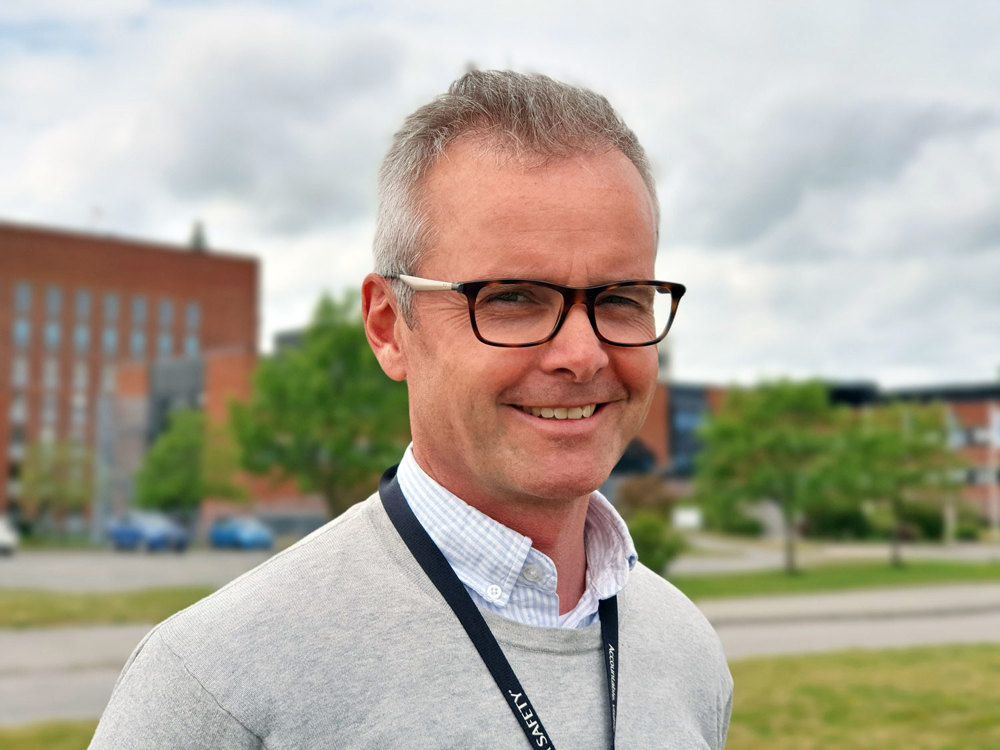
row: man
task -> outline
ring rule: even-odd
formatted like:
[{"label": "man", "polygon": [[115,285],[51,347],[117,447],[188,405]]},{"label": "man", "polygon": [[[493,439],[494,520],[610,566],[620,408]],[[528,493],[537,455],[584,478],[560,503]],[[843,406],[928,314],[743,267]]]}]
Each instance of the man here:
[{"label": "man", "polygon": [[601,96],[544,78],[504,72],[471,72],[406,120],[382,166],[375,248],[377,272],[363,282],[363,311],[368,340],[387,375],[408,382],[412,441],[396,473],[387,472],[379,492],[306,539],[153,630],[126,664],[95,737],[93,747],[385,747],[721,748],[725,742],[733,687],[718,640],[700,612],[672,586],[638,563],[626,527],[611,505],[596,492],[644,420],[656,384],[656,343],[670,327],[683,286],[653,280],[659,213],[647,160],[636,138]]}]

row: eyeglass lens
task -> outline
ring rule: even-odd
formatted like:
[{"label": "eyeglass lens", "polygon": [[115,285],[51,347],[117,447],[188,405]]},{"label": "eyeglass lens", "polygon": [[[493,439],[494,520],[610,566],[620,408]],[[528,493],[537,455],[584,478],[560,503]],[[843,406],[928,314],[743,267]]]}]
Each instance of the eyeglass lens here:
[{"label": "eyeglass lens", "polygon": [[[529,283],[493,284],[481,289],[475,299],[474,314],[477,327],[482,338],[493,343],[513,345],[533,343],[549,336],[558,322],[564,302],[563,295],[556,289]],[[621,344],[642,344],[657,339],[669,324],[672,298],[668,289],[651,285],[619,286],[602,292],[595,300],[594,315],[598,331],[608,341]]]}]

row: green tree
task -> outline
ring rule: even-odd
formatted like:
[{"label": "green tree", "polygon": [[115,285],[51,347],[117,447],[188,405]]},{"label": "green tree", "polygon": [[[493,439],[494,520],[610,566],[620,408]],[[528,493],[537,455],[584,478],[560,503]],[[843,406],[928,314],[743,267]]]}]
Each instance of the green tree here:
[{"label": "green tree", "polygon": [[731,390],[720,410],[708,418],[699,432],[703,447],[696,461],[695,491],[715,517],[743,512],[747,504],[768,500],[775,502],[781,511],[785,543],[785,571],[796,573],[796,525],[802,512],[823,496],[830,458],[829,446],[833,415],[826,387],[820,382],[797,383],[781,381],[750,388]]},{"label": "green tree", "polygon": [[371,483],[383,469],[397,461],[409,438],[406,386],[386,378],[366,341],[356,292],[350,292],[338,301],[323,297],[299,347],[282,351],[262,361],[254,374],[253,393],[248,403],[233,405],[231,415],[245,468],[260,475],[277,471],[280,477],[295,478],[304,491],[319,492],[324,498],[332,515],[338,514],[371,491]]},{"label": "green tree", "polygon": [[91,454],[84,446],[69,442],[45,442],[33,443],[27,450],[23,466],[20,508],[22,516],[34,526],[41,520],[48,520],[60,531],[64,530],[66,520],[71,514],[80,512],[85,508],[91,497],[93,484],[93,463]]},{"label": "green tree", "polygon": [[895,566],[903,565],[901,546],[908,507],[919,503],[940,505],[943,514],[948,503],[954,502],[959,486],[955,472],[963,466],[960,457],[949,447],[947,416],[943,406],[903,403],[865,408],[844,421],[835,448],[836,477],[833,483],[841,494],[851,495],[857,502],[882,504],[888,509],[892,520],[891,562]]},{"label": "green tree", "polygon": [[210,496],[238,500],[246,498],[246,492],[234,480],[237,464],[236,457],[225,446],[225,433],[222,429],[207,426],[205,415],[198,410],[177,410],[170,414],[168,425],[147,453],[136,477],[135,494],[138,506],[190,516],[196,512],[202,500]]}]

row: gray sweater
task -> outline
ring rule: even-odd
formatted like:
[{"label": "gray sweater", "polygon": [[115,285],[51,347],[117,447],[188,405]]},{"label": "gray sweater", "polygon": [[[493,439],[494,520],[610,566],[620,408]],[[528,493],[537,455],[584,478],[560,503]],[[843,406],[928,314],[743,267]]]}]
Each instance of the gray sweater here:
[{"label": "gray sweater", "polygon": [[[297,544],[154,628],[134,651],[119,678],[90,747],[99,748],[526,748],[527,739],[454,614],[410,555],[375,495]],[[620,596],[618,748],[723,748],[730,714],[733,684],[716,634],[691,602],[664,580],[638,564]],[[599,625],[573,630],[529,627],[486,613],[486,619],[555,743],[561,750],[609,747],[610,721]]]}]

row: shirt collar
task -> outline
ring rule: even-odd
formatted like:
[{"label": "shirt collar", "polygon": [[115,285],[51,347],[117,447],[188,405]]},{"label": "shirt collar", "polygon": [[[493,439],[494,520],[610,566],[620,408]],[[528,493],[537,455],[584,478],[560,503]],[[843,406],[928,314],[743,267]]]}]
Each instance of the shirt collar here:
[{"label": "shirt collar", "polygon": [[[532,540],[503,525],[469,505],[439,484],[423,471],[413,456],[411,444],[407,449],[397,471],[397,477],[404,495],[418,520],[441,551],[462,583],[502,611],[510,600],[532,548]],[[599,600],[615,595],[625,586],[629,573],[636,563],[637,555],[625,522],[607,499],[597,491],[591,494],[585,525],[585,550],[587,558],[586,593],[579,604],[588,611],[568,613],[559,620],[585,625],[596,612]],[[533,554],[549,560],[536,549]]]}]

